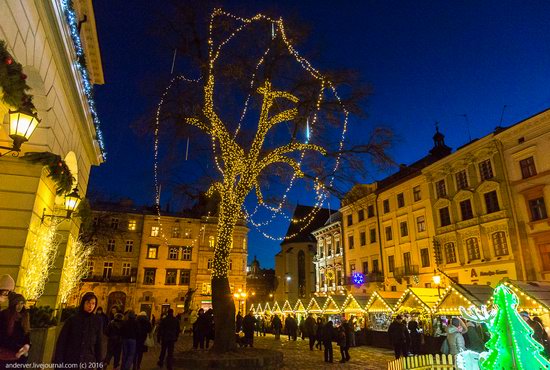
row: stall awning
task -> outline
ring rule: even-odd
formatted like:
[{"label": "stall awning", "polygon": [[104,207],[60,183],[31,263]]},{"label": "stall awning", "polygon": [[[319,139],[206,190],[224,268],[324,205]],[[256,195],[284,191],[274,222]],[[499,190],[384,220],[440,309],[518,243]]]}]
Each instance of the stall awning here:
[{"label": "stall awning", "polygon": [[440,298],[439,296],[438,289],[434,288],[408,288],[403,294],[399,300],[396,306],[396,311],[413,311],[415,310],[429,312],[431,313],[434,307]]},{"label": "stall awning", "polygon": [[322,308],[322,313],[325,314],[337,314],[341,313],[340,307],[339,307],[334,298],[335,297],[329,296],[326,300]]},{"label": "stall awning", "polygon": [[258,303],[255,308],[255,313],[259,315],[263,315],[264,311],[263,307],[262,307],[261,303]]},{"label": "stall awning", "polygon": [[299,298],[294,306],[294,311],[297,313],[306,313],[306,308],[302,302]]},{"label": "stall awning", "polygon": [[361,314],[365,312],[364,307],[367,301],[367,297],[355,297],[351,294],[349,294],[346,298],[343,304],[340,306],[342,311],[345,313],[350,313]]},{"label": "stall awning", "polygon": [[282,312],[282,311],[278,303],[278,302],[274,301],[276,302],[273,303],[272,312],[275,313],[281,314]]},{"label": "stall awning", "polygon": [[479,307],[488,303],[493,293],[493,288],[488,285],[470,285],[453,283],[449,287],[445,289],[441,296],[439,303],[436,303],[435,310],[437,315],[460,315],[459,307],[469,308],[471,306]]},{"label": "stall awning", "polygon": [[295,312],[294,311],[292,306],[288,300],[287,299],[284,303],[282,308],[282,312],[286,314]]},{"label": "stall awning", "polygon": [[271,313],[272,311],[271,304],[270,306],[269,302],[266,302],[264,306],[264,312],[267,313]]},{"label": "stall awning", "polygon": [[512,289],[517,295],[519,300],[518,311],[526,311],[532,314],[536,314],[538,315],[550,313],[550,283],[546,282],[527,282],[505,279],[500,283],[506,285]]},{"label": "stall awning", "polygon": [[403,292],[399,292],[375,291],[364,306],[365,310],[370,313],[383,312],[393,312],[397,303],[399,299],[403,294]]},{"label": "stall awning", "polygon": [[322,308],[324,305],[327,299],[327,297],[312,297],[306,309],[308,312],[315,313],[322,313]]}]

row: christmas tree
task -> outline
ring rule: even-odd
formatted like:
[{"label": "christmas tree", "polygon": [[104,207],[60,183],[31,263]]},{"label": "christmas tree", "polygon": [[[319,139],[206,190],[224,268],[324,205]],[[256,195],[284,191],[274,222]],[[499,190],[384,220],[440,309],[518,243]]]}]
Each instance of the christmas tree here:
[{"label": "christmas tree", "polygon": [[530,327],[521,317],[517,311],[517,307],[519,302],[517,297],[509,288],[504,285],[500,285],[495,289],[494,296],[494,302],[497,307],[496,315],[489,327],[491,338],[486,344],[488,352],[483,354],[480,363],[480,368],[489,370],[504,369],[546,369],[550,368],[550,362],[543,357],[542,352],[545,348],[532,337],[533,331]]}]

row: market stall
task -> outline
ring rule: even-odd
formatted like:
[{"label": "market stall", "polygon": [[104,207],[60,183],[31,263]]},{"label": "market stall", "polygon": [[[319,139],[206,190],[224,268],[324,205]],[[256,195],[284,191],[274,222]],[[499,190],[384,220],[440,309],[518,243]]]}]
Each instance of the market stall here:
[{"label": "market stall", "polygon": [[341,310],[339,306],[333,296],[328,296],[324,303],[322,307],[322,314],[325,320],[326,321],[331,320],[336,327],[339,323],[340,324],[342,318],[341,314]]},{"label": "market stall", "polygon": [[292,306],[288,300],[286,300],[283,305],[281,309],[286,318],[289,314],[294,314],[293,306]]},{"label": "market stall", "polygon": [[391,322],[395,306],[402,295],[402,292],[382,291],[375,291],[364,306],[365,311],[367,312],[366,319],[366,344],[380,347],[391,348],[387,334],[388,328]]},{"label": "market stall", "polygon": [[516,281],[507,279],[503,279],[499,284],[503,284],[511,289],[518,296],[519,302],[517,309],[519,312],[523,311],[527,311],[531,317],[538,316],[542,321],[546,329],[550,324],[550,283],[546,282],[530,282]]},{"label": "market stall", "polygon": [[282,309],[280,307],[278,302],[276,300],[273,304],[273,306],[271,308],[271,312],[272,314],[276,314],[280,316],[284,315],[283,314]]},{"label": "market stall", "polygon": [[443,291],[441,293],[441,297],[434,307],[436,316],[461,316],[459,309],[459,307],[469,308],[471,306],[480,307],[483,305],[487,305],[493,294],[493,288],[488,285],[469,285],[453,283]]},{"label": "market stall", "polygon": [[309,302],[306,308],[307,313],[312,313],[316,315],[317,316],[321,317],[323,312],[322,308],[327,299],[327,297],[313,297]]},{"label": "market stall", "polygon": [[298,299],[295,304],[294,306],[294,310],[297,315],[299,314],[300,315],[305,316],[307,313],[306,307],[304,305],[301,299]]},{"label": "market stall", "polygon": [[345,300],[341,305],[341,309],[342,315],[349,321],[347,322],[351,324],[355,334],[355,341],[356,345],[361,345],[366,344],[366,312],[364,307],[368,300],[368,297],[364,296],[359,297],[355,297],[349,293]]}]

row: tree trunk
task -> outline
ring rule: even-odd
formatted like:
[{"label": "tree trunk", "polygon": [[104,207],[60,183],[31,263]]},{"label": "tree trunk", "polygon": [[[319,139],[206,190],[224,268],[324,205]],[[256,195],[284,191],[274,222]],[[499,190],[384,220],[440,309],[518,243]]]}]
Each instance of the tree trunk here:
[{"label": "tree trunk", "polygon": [[222,201],[220,206],[217,230],[217,240],[214,253],[212,281],[212,302],[214,311],[215,331],[215,338],[213,350],[220,353],[231,351],[236,349],[235,330],[235,307],[228,279],[230,249],[233,241],[233,233],[240,208],[226,201],[228,197],[222,196]]}]

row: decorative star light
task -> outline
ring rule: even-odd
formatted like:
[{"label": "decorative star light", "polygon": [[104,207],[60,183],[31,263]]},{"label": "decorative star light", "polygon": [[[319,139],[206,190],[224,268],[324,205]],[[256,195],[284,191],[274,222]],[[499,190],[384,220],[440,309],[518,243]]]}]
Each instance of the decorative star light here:
[{"label": "decorative star light", "polygon": [[360,286],[363,284],[364,284],[365,280],[364,274],[363,274],[359,272],[356,272],[352,274],[352,281],[353,281],[355,285]]}]

